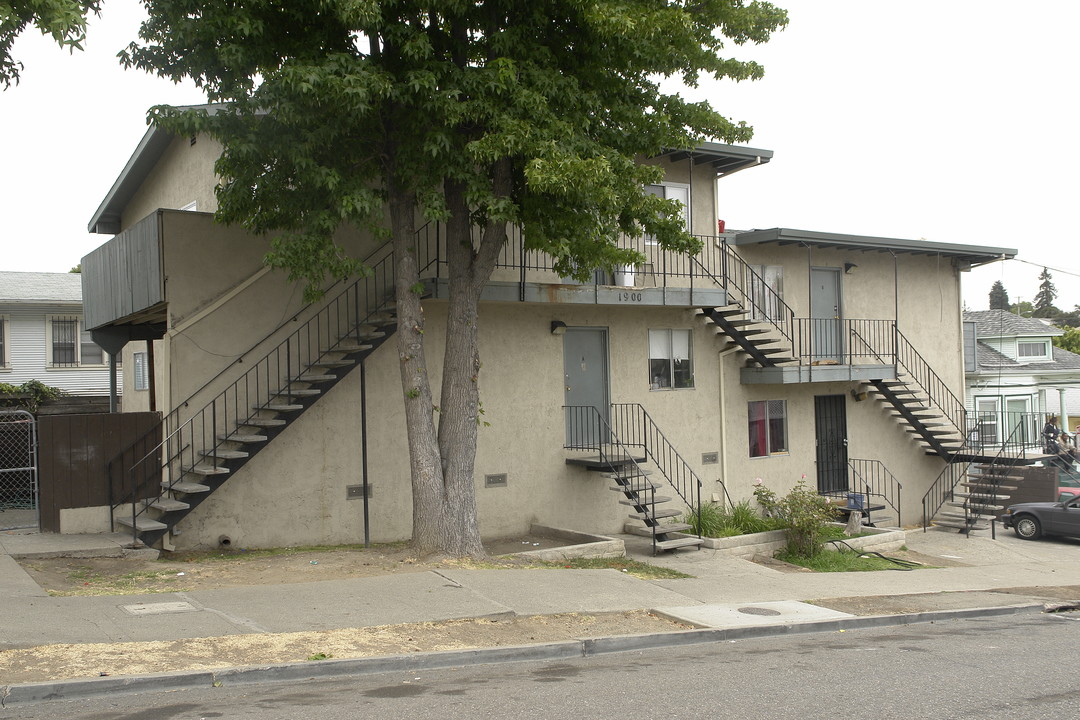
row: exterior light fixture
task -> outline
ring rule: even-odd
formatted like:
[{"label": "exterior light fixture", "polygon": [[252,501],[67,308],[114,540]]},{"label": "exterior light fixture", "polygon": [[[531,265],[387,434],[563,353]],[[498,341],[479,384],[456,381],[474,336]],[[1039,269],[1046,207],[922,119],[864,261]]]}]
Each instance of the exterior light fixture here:
[{"label": "exterior light fixture", "polygon": [[550,330],[552,335],[560,336],[566,334],[567,326],[565,322],[558,320],[553,320],[550,326]]},{"label": "exterior light fixture", "polygon": [[844,262],[844,274],[852,274],[857,270],[858,265],[850,262]]}]

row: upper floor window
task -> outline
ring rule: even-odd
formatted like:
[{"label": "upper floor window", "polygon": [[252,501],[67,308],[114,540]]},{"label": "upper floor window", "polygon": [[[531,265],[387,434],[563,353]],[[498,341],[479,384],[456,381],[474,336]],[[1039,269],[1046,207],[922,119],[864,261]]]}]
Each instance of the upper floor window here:
[{"label": "upper floor window", "polygon": [[[645,188],[646,193],[668,199],[674,199],[679,201],[682,206],[682,217],[685,227],[688,232],[690,228],[688,207],[690,207],[690,187],[688,184],[666,183],[656,185],[646,185]],[[650,243],[656,243],[655,239],[651,236],[646,236],[646,241]]]},{"label": "upper floor window", "polygon": [[656,390],[665,389],[686,389],[694,387],[692,359],[692,334],[690,330],[674,329],[649,330],[649,357],[650,389]]},{"label": "upper floor window", "polygon": [[1046,341],[1017,341],[1017,347],[1018,357],[1030,359],[1044,359],[1049,357],[1049,355]]},{"label": "upper floor window", "polygon": [[90,332],[83,328],[82,318],[75,316],[51,316],[48,320],[47,348],[48,364],[53,367],[102,366],[106,361],[106,357],[101,347],[93,342]]}]

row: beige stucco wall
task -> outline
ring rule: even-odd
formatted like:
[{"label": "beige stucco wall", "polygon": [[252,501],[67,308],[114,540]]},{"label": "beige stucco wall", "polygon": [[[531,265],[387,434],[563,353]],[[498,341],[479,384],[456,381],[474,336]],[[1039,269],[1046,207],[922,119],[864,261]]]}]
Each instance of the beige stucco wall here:
[{"label": "beige stucco wall", "polygon": [[195,201],[197,212],[214,212],[217,208],[217,202],[214,192],[217,182],[213,167],[222,150],[220,143],[204,135],[199,135],[194,145],[188,137],[175,137],[160,160],[123,210],[121,225],[123,230],[160,208],[180,209]]}]

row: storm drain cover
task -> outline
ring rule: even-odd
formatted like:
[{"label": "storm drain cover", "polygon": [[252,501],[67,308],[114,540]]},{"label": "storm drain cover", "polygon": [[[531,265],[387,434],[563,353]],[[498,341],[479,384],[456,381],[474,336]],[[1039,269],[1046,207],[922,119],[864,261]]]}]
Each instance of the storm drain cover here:
[{"label": "storm drain cover", "polygon": [[766,616],[776,616],[781,615],[781,612],[771,609],[755,607],[743,607],[738,609],[738,612],[751,615]]},{"label": "storm drain cover", "polygon": [[141,603],[137,604],[120,606],[120,609],[132,615],[138,616],[192,612],[200,610],[189,602],[177,601],[179,602]]}]

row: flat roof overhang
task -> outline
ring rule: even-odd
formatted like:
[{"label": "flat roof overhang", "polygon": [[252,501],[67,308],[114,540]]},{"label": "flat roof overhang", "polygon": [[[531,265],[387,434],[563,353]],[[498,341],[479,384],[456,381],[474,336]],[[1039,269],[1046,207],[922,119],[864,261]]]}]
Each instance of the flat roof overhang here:
[{"label": "flat roof overhang", "polygon": [[675,162],[689,159],[694,165],[709,164],[718,176],[726,176],[744,169],[769,162],[775,154],[770,150],[708,142],[703,142],[692,150],[670,150],[658,155]]},{"label": "flat roof overhang", "polygon": [[956,259],[965,270],[1000,260],[1015,258],[1017,249],[914,240],[810,231],[782,228],[771,228],[737,233],[733,243],[738,246],[777,244],[781,246],[788,245],[798,245],[823,249],[832,248],[848,249],[866,252],[942,256]]}]

